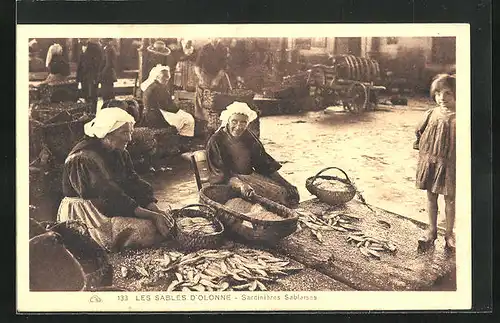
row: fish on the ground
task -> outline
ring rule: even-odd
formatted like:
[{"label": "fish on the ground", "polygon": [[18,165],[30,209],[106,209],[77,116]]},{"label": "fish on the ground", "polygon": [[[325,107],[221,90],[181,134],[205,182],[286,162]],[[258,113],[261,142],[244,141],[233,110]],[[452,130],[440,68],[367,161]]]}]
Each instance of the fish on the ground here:
[{"label": "fish on the ground", "polygon": [[[217,250],[207,249],[188,254],[183,254],[175,252],[164,252],[163,257],[152,260],[149,265],[138,263],[133,266],[135,277],[142,279],[146,277],[151,281],[170,279],[167,291],[194,291],[198,292],[205,291],[256,290],[264,291],[268,289],[264,284],[273,282],[278,279],[296,273],[303,268],[291,266],[289,261],[275,256],[263,250],[241,248],[236,250]],[[164,259],[169,259],[168,264]]]}]

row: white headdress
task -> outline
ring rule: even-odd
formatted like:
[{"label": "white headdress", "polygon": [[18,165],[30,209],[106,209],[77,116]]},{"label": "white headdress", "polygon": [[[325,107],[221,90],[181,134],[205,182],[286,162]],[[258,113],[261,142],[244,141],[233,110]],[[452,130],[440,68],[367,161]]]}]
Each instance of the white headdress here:
[{"label": "white headdress", "polygon": [[87,136],[92,137],[96,137],[102,139],[108,134],[119,128],[125,124],[130,123],[135,124],[135,119],[129,114],[124,110],[120,108],[106,108],[99,111],[94,119],[84,125],[84,132]]},{"label": "white headdress", "polygon": [[247,103],[236,101],[231,104],[227,106],[225,110],[221,112],[220,119],[222,122],[221,127],[225,126],[228,122],[230,117],[235,114],[243,114],[247,116],[248,118],[248,123],[252,122],[253,121],[257,118],[257,113],[251,109],[250,108]]},{"label": "white headdress", "polygon": [[46,60],[46,67],[48,68],[53,56],[53,55],[62,54],[63,50],[62,46],[56,43],[52,45],[51,45],[48,50]]},{"label": "white headdress", "polygon": [[147,79],[142,83],[140,87],[143,92],[156,80],[161,73],[163,71],[167,71],[171,72],[169,66],[159,64],[154,67],[150,71],[148,79]]}]

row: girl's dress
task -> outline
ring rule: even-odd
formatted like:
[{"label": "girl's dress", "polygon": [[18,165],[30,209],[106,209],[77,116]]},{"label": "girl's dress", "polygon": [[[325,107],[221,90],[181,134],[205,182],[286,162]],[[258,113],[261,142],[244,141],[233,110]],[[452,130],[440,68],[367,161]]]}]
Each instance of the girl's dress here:
[{"label": "girl's dress", "polygon": [[443,107],[437,107],[426,112],[430,114],[427,125],[421,136],[419,146],[419,159],[416,174],[416,184],[417,188],[430,191],[436,194],[451,196],[455,196],[456,182],[456,113]]}]

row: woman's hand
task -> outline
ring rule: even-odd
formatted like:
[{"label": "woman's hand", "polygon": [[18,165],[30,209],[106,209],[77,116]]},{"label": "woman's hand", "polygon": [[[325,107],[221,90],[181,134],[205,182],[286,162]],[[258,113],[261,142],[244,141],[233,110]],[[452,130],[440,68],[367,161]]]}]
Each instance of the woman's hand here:
[{"label": "woman's hand", "polygon": [[244,197],[250,197],[254,192],[253,188],[249,185],[238,178],[236,177],[232,177],[229,181],[229,185],[235,190],[240,192],[240,194]]},{"label": "woman's hand", "polygon": [[249,185],[245,183],[243,183],[240,187],[240,192],[242,196],[249,198],[254,194],[254,189]]},{"label": "woman's hand", "polygon": [[145,219],[152,221],[155,226],[162,236],[166,237],[170,234],[171,228],[165,216],[165,212],[160,210],[158,212],[147,209],[141,207],[137,207],[135,211],[136,218]]},{"label": "woman's hand", "polygon": [[153,222],[161,235],[166,238],[169,237],[171,232],[172,226],[163,214],[157,214]]},{"label": "woman's hand", "polygon": [[147,210],[148,208],[148,210],[160,213],[162,213],[162,212],[159,208],[156,203],[152,202],[153,203],[149,203],[146,207]]},{"label": "woman's hand", "polygon": [[294,185],[289,185],[287,188],[288,194],[290,198],[290,202],[294,205],[299,203],[300,199],[299,193],[297,187],[293,186]]}]

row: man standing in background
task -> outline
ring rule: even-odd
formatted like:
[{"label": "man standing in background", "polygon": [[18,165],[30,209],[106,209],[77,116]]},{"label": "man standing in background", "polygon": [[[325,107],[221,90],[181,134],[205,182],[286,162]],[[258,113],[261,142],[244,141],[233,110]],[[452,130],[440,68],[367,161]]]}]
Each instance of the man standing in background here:
[{"label": "man standing in background", "polygon": [[116,71],[117,65],[117,54],[111,42],[113,38],[101,38],[100,42],[103,48],[103,58],[100,65],[99,71],[99,75],[98,79],[101,86],[101,93],[103,101],[105,102],[108,100],[115,98],[114,88],[114,84],[117,80],[117,75]]},{"label": "man standing in background", "polygon": [[80,38],[79,41],[80,45],[79,60],[76,74],[76,78],[82,90],[82,96],[86,102],[91,104],[91,113],[96,113],[97,105],[97,95],[99,70],[102,59],[102,52],[100,47],[97,43],[90,42],[88,38]]}]

